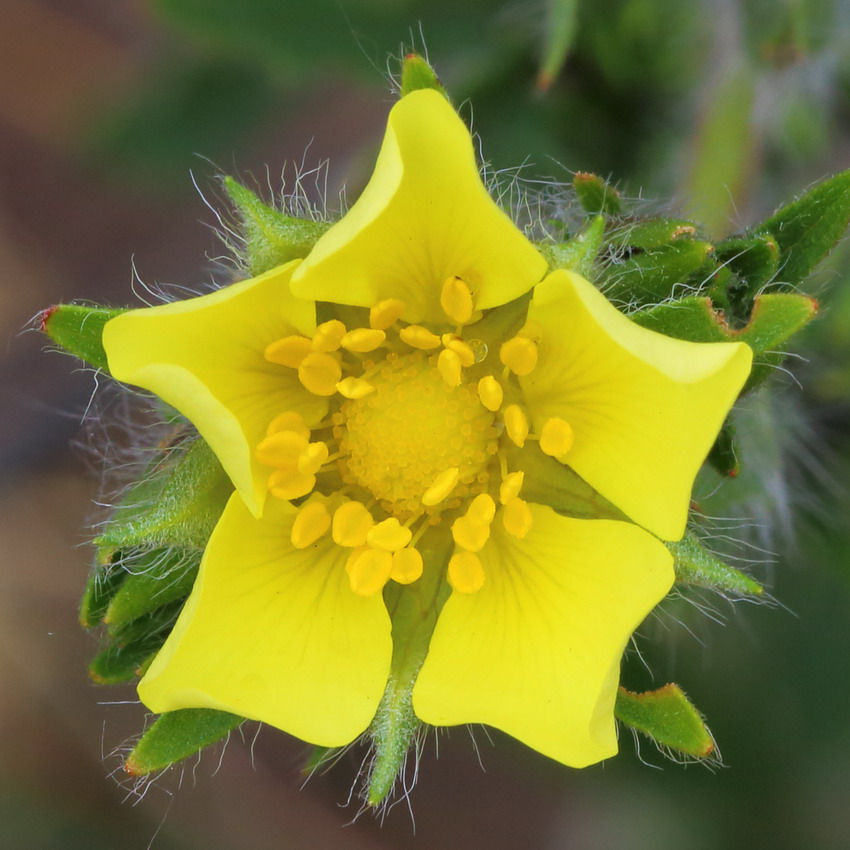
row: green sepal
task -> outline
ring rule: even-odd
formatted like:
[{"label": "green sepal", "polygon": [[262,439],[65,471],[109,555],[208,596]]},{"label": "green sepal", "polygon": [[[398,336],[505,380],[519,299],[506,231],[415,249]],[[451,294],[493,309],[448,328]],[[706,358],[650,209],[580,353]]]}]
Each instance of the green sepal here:
[{"label": "green sepal", "polygon": [[147,551],[131,561],[123,561],[127,576],[111,600],[102,620],[112,631],[163,606],[186,597],[190,593],[196,577],[202,553],[196,550],[166,549]]},{"label": "green sepal", "polygon": [[613,263],[606,267],[601,287],[608,297],[632,304],[642,305],[665,301],[675,294],[676,288],[684,285],[696,288],[703,285],[714,269],[713,244],[693,239],[680,239],[671,243],[638,253],[621,263]]},{"label": "green sepal", "polygon": [[763,587],[753,579],[740,571],[728,565],[702,545],[694,534],[689,532],[679,541],[666,544],[674,558],[674,568],[677,582],[706,588],[725,594],[752,597],[763,597],[765,592]]},{"label": "green sepal", "polygon": [[728,418],[720,431],[709,453],[707,460],[720,475],[735,478],[740,472],[740,462],[738,456],[734,427]]},{"label": "green sepal", "polygon": [[564,243],[538,243],[536,247],[548,262],[550,270],[566,269],[574,271],[586,277],[591,277],[596,259],[602,247],[605,227],[605,218],[601,215],[595,215],[579,234]]},{"label": "green sepal", "polygon": [[763,233],[741,238],[728,239],[715,245],[718,262],[727,267],[745,284],[746,295],[751,299],[768,283],[774,279],[779,269],[780,251],[778,242],[771,234]]},{"label": "green sepal", "polygon": [[519,469],[525,471],[521,495],[526,500],[551,507],[557,512],[567,516],[584,519],[610,519],[631,522],[621,511],[603,497],[573,470],[552,457],[544,454],[536,443],[530,443],[521,448],[511,447],[507,453],[508,469]]},{"label": "green sepal", "polygon": [[144,479],[129,490],[95,542],[104,560],[115,550],[144,545],[148,548],[173,546],[200,549],[204,547],[232,491],[232,485],[206,442],[198,438],[191,441],[186,448],[179,446],[173,447],[155,463]]},{"label": "green sepal", "polygon": [[546,18],[543,26],[544,40],[541,65],[537,78],[537,86],[542,92],[549,89],[566,61],[574,41],[577,25],[579,0],[550,0],[546,5]]},{"label": "green sepal", "polygon": [[136,643],[150,639],[159,638],[159,643],[154,645],[155,650],[162,644],[170,631],[183,605],[183,600],[176,600],[154,609],[136,619],[115,626],[109,630],[109,638],[113,646],[126,647]]},{"label": "green sepal", "polygon": [[127,577],[127,573],[118,565],[107,563],[95,563],[90,572],[84,591],[79,610],[79,622],[83,628],[92,629],[101,623],[111,601]]},{"label": "green sepal", "polygon": [[752,348],[755,358],[752,372],[744,388],[745,393],[764,381],[783,356],[778,351],[787,340],[805,326],[817,314],[818,304],[813,298],[788,292],[756,296],[748,322],[742,329],[731,328],[723,313],[714,309],[710,297],[691,297],[669,304],[664,304],[631,314],[630,319],[645,327],[672,337],[697,342],[722,342],[737,341],[746,343]]},{"label": "green sepal", "polygon": [[196,753],[205,747],[218,741],[243,722],[244,718],[228,713],[211,709],[182,709],[160,715],[142,737],[125,761],[124,770],[132,776],[140,776],[164,769]]},{"label": "green sepal", "polygon": [[678,685],[670,683],[656,690],[642,693],[633,693],[620,686],[618,690],[615,706],[615,716],[622,723],[646,735],[658,745],[700,759],[710,757],[715,749],[714,740],[702,717]]},{"label": "green sepal", "polygon": [[441,83],[434,70],[423,57],[415,53],[409,53],[403,59],[401,65],[400,98],[417,90],[428,89],[436,90],[451,102],[447,92]]},{"label": "green sepal", "polygon": [[411,700],[414,683],[425,658],[439,613],[450,591],[445,578],[447,563],[453,549],[452,539],[446,529],[435,528],[426,533],[417,547],[423,556],[424,570],[422,577],[406,587],[390,581],[384,589],[384,599],[392,621],[393,653],[390,674],[385,691],[369,730],[374,752],[366,785],[366,802],[376,807],[387,797],[404,767],[408,753],[418,731],[422,725],[414,713]]},{"label": "green sepal", "polygon": [[91,680],[98,685],[109,685],[130,682],[141,675],[141,669],[164,643],[165,634],[154,634],[125,645],[112,644],[101,652],[90,662],[88,670]]},{"label": "green sepal", "polygon": [[59,304],[44,310],[39,317],[39,327],[52,341],[95,368],[108,372],[108,361],[102,342],[103,328],[109,320],[125,310],[120,309],[71,304]]},{"label": "green sepal", "polygon": [[850,169],[818,184],[795,201],[781,208],[772,216],[753,230],[760,234],[770,234],[778,243],[780,255],[778,277],[784,284],[795,286],[805,279],[820,261],[824,258],[840,239],[850,222]]},{"label": "green sepal", "polygon": [[594,214],[618,215],[621,210],[621,201],[619,192],[609,184],[597,175],[586,172],[576,172],[573,179],[573,186],[580,204],[586,212]]},{"label": "green sepal", "polygon": [[663,246],[681,239],[694,239],[698,233],[694,223],[683,219],[653,218],[651,219],[641,219],[625,224],[622,230],[615,231],[612,242],[622,244],[623,247],[645,251]]},{"label": "green sepal", "polygon": [[256,194],[230,177],[223,177],[223,185],[240,217],[243,231],[245,259],[251,275],[257,276],[292,260],[306,257],[318,240],[331,226],[330,222],[316,221],[289,216],[261,201]]}]

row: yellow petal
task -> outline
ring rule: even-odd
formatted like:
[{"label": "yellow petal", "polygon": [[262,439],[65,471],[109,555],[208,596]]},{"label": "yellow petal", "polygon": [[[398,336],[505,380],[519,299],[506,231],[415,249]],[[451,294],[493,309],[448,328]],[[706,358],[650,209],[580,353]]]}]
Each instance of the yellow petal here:
[{"label": "yellow petal", "polygon": [[155,714],[185,708],[212,708],[263,721],[313,744],[336,747],[350,742],[369,725],[384,690],[391,658],[390,621],[380,594],[368,599],[352,593],[344,566],[349,553],[323,537],[308,549],[295,549],[289,541],[297,510],[288,504],[270,501],[262,520],[255,520],[235,496],[229,503],[210,540],[195,587],[173,631],[139,685],[139,696]]},{"label": "yellow petal", "polygon": [[104,329],[103,342],[113,377],[152,391],[189,418],[210,445],[253,514],[260,516],[265,499],[268,471],[254,458],[254,449],[264,437],[271,421],[282,411],[298,412],[308,424],[316,424],[327,412],[327,400],[313,396],[302,387],[294,371],[267,361],[262,354],[269,343],[295,333],[311,335],[315,322],[315,304],[292,297],[287,284],[297,260],[254,279],[232,285],[204,296],[151,308],[128,311],[109,321]]},{"label": "yellow petal", "polygon": [[301,297],[368,307],[391,297],[405,302],[405,322],[446,322],[446,315],[439,301],[445,281],[456,275],[471,289],[476,310],[507,303],[525,292],[545,274],[546,262],[489,196],[480,178],[470,133],[452,107],[436,91],[418,90],[401,99],[391,111],[383,145],[370,181],[347,215],[321,238],[293,279],[293,291]]},{"label": "yellow petal", "polygon": [[529,311],[526,332],[534,334],[539,344],[538,367],[520,382],[535,430],[540,431],[551,417],[562,419],[571,425],[575,440],[565,460],[598,491],[638,523],[666,540],[678,540],[684,532],[693,480],[750,371],[752,351],[743,343],[693,343],[670,338],[642,328],[626,318],[589,282],[575,274],[559,270],[537,286]]},{"label": "yellow petal", "polygon": [[613,710],[622,653],[633,631],[673,584],[672,558],[664,545],[636,526],[607,520],[586,521],[563,517],[545,506],[533,505],[534,527],[522,542],[504,531],[499,520],[493,525],[491,539],[478,555],[486,579],[473,593],[453,592],[440,614],[428,654],[413,691],[413,708],[423,721],[436,725],[483,723],[499,728],[549,757],[578,768],[613,755],[617,749]]}]

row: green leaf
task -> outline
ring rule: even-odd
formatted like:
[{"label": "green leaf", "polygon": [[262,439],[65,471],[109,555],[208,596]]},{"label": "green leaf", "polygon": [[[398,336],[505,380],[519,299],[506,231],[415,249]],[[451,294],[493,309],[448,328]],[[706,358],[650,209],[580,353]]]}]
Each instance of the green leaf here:
[{"label": "green leaf", "polygon": [[779,268],[780,250],[776,240],[771,234],[759,234],[752,236],[725,240],[716,245],[717,261],[732,270],[738,278],[746,283],[746,294],[751,299],[768,283],[774,279]]},{"label": "green leaf", "polygon": [[752,348],[755,356],[753,370],[744,389],[745,393],[761,383],[781,360],[781,348],[787,340],[806,325],[816,314],[819,304],[810,297],[788,293],[777,293],[757,296],[748,322],[743,328],[736,329],[729,326],[726,315],[714,309],[710,297],[691,297],[631,314],[630,318],[645,327],[675,338],[698,342],[713,342],[736,341],[744,342]]},{"label": "green leaf", "polygon": [[130,489],[100,535],[95,541],[100,550],[108,555],[115,550],[134,546],[157,547],[173,546],[200,549],[204,547],[232,490],[232,485],[206,442],[199,438],[192,441],[187,448],[175,447],[157,460],[145,479]]},{"label": "green leaf", "polygon": [[609,215],[616,215],[620,212],[621,206],[619,192],[601,178],[594,174],[585,172],[577,172],[573,179],[573,186],[579,201],[586,212],[596,214],[603,213]]},{"label": "green leaf", "polygon": [[410,53],[402,60],[400,91],[401,98],[414,91],[425,89],[432,89],[437,91],[450,101],[448,94],[440,82],[434,70],[423,57],[415,53]]},{"label": "green leaf", "polygon": [[573,43],[577,26],[578,0],[547,0],[546,15],[543,31],[545,35],[541,67],[537,79],[537,87],[544,92],[549,89],[566,61]]},{"label": "green leaf", "polygon": [[257,276],[294,259],[306,257],[318,240],[331,226],[329,222],[308,220],[289,216],[261,201],[256,194],[230,177],[224,177],[223,184],[240,217],[243,229],[245,259],[252,275]]},{"label": "green leaf", "polygon": [[706,460],[722,475],[734,478],[740,473],[740,464],[736,444],[734,427],[728,419],[724,424]]},{"label": "green leaf", "polygon": [[667,300],[675,294],[675,290],[682,285],[696,287],[703,285],[709,277],[714,267],[713,247],[710,243],[689,239],[680,240],[638,253],[623,262],[613,262],[606,267],[601,286],[606,295],[610,298],[633,304],[643,305]]},{"label": "green leaf", "polygon": [[69,304],[51,306],[40,315],[40,330],[61,347],[98,369],[108,372],[108,360],[102,344],[102,335],[104,324],[124,310],[93,306]]},{"label": "green leaf", "polygon": [[508,451],[507,457],[509,468],[523,470],[525,474],[521,494],[524,499],[546,505],[567,516],[586,519],[611,519],[630,522],[628,518],[612,504],[606,500],[569,467],[542,452],[536,444],[528,444],[522,448],[512,447]]},{"label": "green leaf", "polygon": [[144,735],[125,761],[124,770],[132,776],[142,776],[168,767],[196,753],[205,747],[218,741],[243,722],[244,718],[228,713],[210,709],[185,709],[161,714]]},{"label": "green leaf", "polygon": [[760,597],[764,595],[764,588],[752,578],[727,564],[703,546],[697,537],[692,533],[687,533],[682,540],[666,544],[673,555],[677,582],[707,588],[718,592],[740,596]]},{"label": "green leaf", "polygon": [[385,589],[384,597],[392,622],[393,653],[390,674],[384,694],[369,731],[374,752],[367,781],[366,798],[370,806],[379,805],[391,791],[404,766],[408,751],[421,724],[413,710],[411,696],[416,677],[424,661],[438,615],[449,593],[444,573],[454,545],[446,529],[432,529],[422,539],[418,547],[423,555],[424,571],[420,580],[405,586],[390,582]]},{"label": "green leaf", "polygon": [[620,686],[618,690],[615,706],[615,715],[619,721],[647,736],[659,745],[696,758],[710,757],[716,748],[710,732],[699,713],[678,685],[670,683],[657,690],[641,693],[633,693]]},{"label": "green leaf", "polygon": [[79,611],[79,622],[84,628],[89,629],[93,628],[101,623],[112,598],[128,575],[121,567],[110,562],[105,564],[101,563],[96,563],[91,570],[86,584]]},{"label": "green leaf", "polygon": [[827,255],[844,233],[850,221],[850,169],[818,184],[797,200],[779,210],[755,229],[756,234],[770,234],[779,245],[779,279],[788,286],[795,286],[805,279],[820,261]]},{"label": "green leaf", "polygon": [[595,215],[581,232],[571,239],[563,243],[539,243],[535,245],[547,261],[551,270],[563,269],[572,270],[586,277],[591,277],[596,259],[602,246],[605,226],[605,218],[601,215]]},{"label": "green leaf", "polygon": [[159,549],[143,553],[133,560],[124,559],[123,564],[127,577],[110,601],[102,620],[112,631],[167,604],[185,598],[190,592],[197,574],[201,553],[195,550]]}]

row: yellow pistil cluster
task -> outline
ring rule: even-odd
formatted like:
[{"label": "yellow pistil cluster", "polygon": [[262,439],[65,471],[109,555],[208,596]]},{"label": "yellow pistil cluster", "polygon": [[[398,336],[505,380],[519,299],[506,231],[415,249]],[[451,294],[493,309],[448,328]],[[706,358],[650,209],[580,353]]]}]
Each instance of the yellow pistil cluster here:
[{"label": "yellow pistil cluster", "polygon": [[508,470],[504,447],[535,439],[545,453],[562,459],[572,444],[572,430],[562,419],[549,419],[538,434],[532,434],[516,378],[530,374],[537,365],[537,343],[524,332],[503,343],[498,353],[504,371],[498,376],[486,373],[487,346],[479,340],[464,337],[464,328],[480,318],[472,290],[461,277],[452,276],[443,283],[440,300],[450,330],[400,322],[406,305],[397,299],[382,300],[369,310],[369,327],[350,328],[337,318],[320,324],[311,336],[292,335],[271,343],[265,350],[266,360],[297,371],[298,379],[306,391],[330,399],[330,416],[311,430],[297,413],[286,410],[269,425],[267,436],[256,448],[257,460],[272,467],[268,490],[277,498],[294,500],[306,497],[292,525],[291,542],[297,548],[307,548],[329,533],[337,545],[351,550],[345,566],[353,592],[366,596],[378,593],[389,579],[405,584],[420,578],[424,560],[415,545],[430,525],[449,523],[456,548],[448,567],[448,581],[458,592],[476,592],[486,580],[479,553],[488,541],[494,520],[515,537],[526,537],[532,525],[531,511],[519,495],[525,473]]}]

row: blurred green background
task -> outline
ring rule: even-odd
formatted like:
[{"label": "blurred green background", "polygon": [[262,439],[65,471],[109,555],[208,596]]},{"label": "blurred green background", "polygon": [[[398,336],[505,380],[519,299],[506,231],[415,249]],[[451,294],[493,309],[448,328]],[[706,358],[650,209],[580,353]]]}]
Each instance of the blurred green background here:
[{"label": "blurred green background", "polygon": [[580,772],[558,766],[496,733],[461,729],[428,740],[411,804],[403,800],[380,822],[347,802],[359,755],[299,788],[303,745],[269,729],[211,753],[139,790],[121,780],[117,752],[145,717],[131,689],[96,689],[85,681],[85,665],[95,643],[76,626],[75,607],[88,568],[87,531],[97,484],[85,452],[70,449],[96,381],[66,358],[42,355],[43,339],[20,331],[39,309],[64,298],[128,304],[133,280],[198,287],[221,275],[215,220],[192,181],[215,209],[224,208],[216,174],[227,171],[272,195],[304,172],[311,199],[334,206],[344,183],[352,199],[368,175],[390,103],[394,58],[413,48],[426,52],[481,139],[482,154],[495,170],[521,169],[526,179],[569,181],[574,170],[596,171],[654,210],[676,210],[699,219],[716,238],[754,223],[814,181],[850,166],[850,8],[849,0],[467,0],[157,0],[116,4],[106,0],[4,0],[0,44],[0,332],[6,345],[0,371],[0,552],[0,843],[16,850],[350,848],[761,848],[850,848],[850,536],[848,478],[850,450],[850,252],[842,244],[808,285],[825,309],[797,347],[801,354],[740,412],[744,472],[720,487],[707,475],[695,494],[715,520],[717,543],[748,560],[778,604],[757,606],[709,599],[713,613],[676,601],[644,627],[640,647],[651,674],[633,654],[623,675],[636,688],[678,681],[708,717],[727,765],[714,771],[669,763],[643,740],[639,757],[627,732],[618,759]]}]

